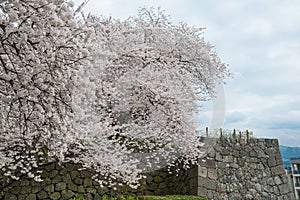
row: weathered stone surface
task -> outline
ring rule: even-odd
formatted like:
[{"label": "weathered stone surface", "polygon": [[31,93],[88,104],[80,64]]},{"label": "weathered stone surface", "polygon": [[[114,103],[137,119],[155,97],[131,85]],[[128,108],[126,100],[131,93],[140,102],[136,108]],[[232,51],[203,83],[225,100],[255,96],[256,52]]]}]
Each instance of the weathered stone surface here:
[{"label": "weathered stone surface", "polygon": [[211,180],[216,180],[218,178],[217,171],[216,169],[211,168],[209,169],[208,170],[208,178],[213,179]]},{"label": "weathered stone surface", "polygon": [[31,186],[23,186],[21,190],[20,189],[20,194],[30,194],[31,192]]},{"label": "weathered stone surface", "polygon": [[55,191],[61,191],[66,189],[66,183],[62,182],[58,183],[55,185]]},{"label": "weathered stone surface", "polygon": [[75,183],[71,182],[67,182],[67,188],[71,190],[76,192],[78,189],[78,187]]},{"label": "weathered stone surface", "polygon": [[4,198],[6,200],[18,200],[18,197],[17,196],[13,194],[7,193]]},{"label": "weathered stone surface", "polygon": [[275,157],[270,157],[268,160],[268,165],[269,167],[273,167],[276,166],[276,161]]},{"label": "weathered stone surface", "polygon": [[42,175],[44,182],[34,182],[26,177],[19,181],[15,181],[6,188],[0,194],[0,199],[32,200],[37,199],[71,199],[76,196],[81,195],[87,199],[96,199],[105,194],[117,194],[120,190],[124,194],[128,194],[143,195],[147,194],[151,195],[183,194],[189,194],[205,196],[217,200],[251,199],[264,200],[291,200],[292,190],[288,185],[288,180],[284,172],[279,151],[278,144],[272,140],[257,140],[252,138],[248,141],[238,139],[227,138],[213,147],[213,151],[203,158],[199,159],[199,166],[192,165],[189,170],[182,170],[172,174],[168,170],[164,169],[147,174],[147,178],[140,180],[140,186],[137,190],[125,185],[116,185],[116,191],[111,188],[105,187],[101,187],[98,182],[91,180],[92,171],[86,170],[78,171],[81,166],[76,164],[66,163],[60,166],[56,164],[50,164],[46,166],[40,166],[38,169],[44,171]]},{"label": "weathered stone surface", "polygon": [[274,175],[280,175],[285,173],[284,169],[282,165],[278,165],[280,166],[272,167],[271,170]]},{"label": "weathered stone surface", "polygon": [[66,162],[65,167],[70,173],[75,167],[75,165],[71,163],[67,163]]},{"label": "weathered stone surface", "polygon": [[82,179],[78,177],[76,179],[75,177],[74,183],[76,183],[78,185],[82,185],[83,183],[83,179]]},{"label": "weathered stone surface", "polygon": [[87,194],[85,199],[88,200],[93,200],[93,198],[92,194],[89,193]]},{"label": "weathered stone surface", "polygon": [[45,169],[49,172],[55,169],[55,163],[52,163],[46,166],[45,165]]},{"label": "weathered stone surface", "polygon": [[54,192],[54,186],[52,183],[51,185],[45,186],[44,189],[45,191],[50,193],[53,192]]},{"label": "weathered stone surface", "polygon": [[91,177],[91,172],[87,170],[83,170],[80,172],[81,178],[87,178]]},{"label": "weathered stone surface", "polygon": [[85,193],[85,188],[81,185],[77,187],[79,188],[76,190],[80,193]]},{"label": "weathered stone surface", "polygon": [[198,176],[205,178],[207,177],[207,168],[205,167],[198,166]]},{"label": "weathered stone surface", "polygon": [[69,199],[73,197],[74,197],[75,193],[70,190],[62,190],[61,193],[62,198],[65,199]]},{"label": "weathered stone surface", "polygon": [[207,195],[207,189],[203,187],[198,187],[198,190],[197,195],[200,196],[206,197]]},{"label": "weathered stone surface", "polygon": [[37,194],[38,199],[47,199],[48,197],[48,193],[45,191],[43,190],[38,193]]},{"label": "weathered stone surface", "polygon": [[13,186],[13,190],[12,188],[10,192],[13,194],[18,195],[20,193],[22,186],[21,187],[18,186],[14,187]]},{"label": "weathered stone surface", "polygon": [[35,194],[29,194],[26,198],[25,200],[36,200],[36,198],[37,198]]},{"label": "weathered stone surface", "polygon": [[52,183],[55,184],[61,182],[63,180],[61,176],[59,175],[55,176],[52,180]]},{"label": "weathered stone surface", "polygon": [[76,171],[71,171],[70,174],[72,180],[74,180],[76,178],[80,175],[80,172]]},{"label": "weathered stone surface", "polygon": [[91,178],[84,178],[83,183],[84,187],[89,187],[93,185]]},{"label": "weathered stone surface", "polygon": [[274,179],[274,181],[276,185],[280,185],[282,182],[280,177],[278,176],[277,175]]},{"label": "weathered stone surface", "polygon": [[41,192],[42,187],[40,186],[32,186],[32,193],[34,193],[34,194],[39,192],[40,190]]},{"label": "weathered stone surface", "polygon": [[27,196],[28,195],[20,194],[22,195],[18,195],[18,200],[25,200]]},{"label": "weathered stone surface", "polygon": [[90,188],[86,188],[86,192],[89,193],[94,194],[98,193],[97,192],[95,188],[88,187]]},{"label": "weathered stone surface", "polygon": [[49,197],[51,198],[49,199],[56,200],[57,200],[61,198],[61,196],[59,192],[56,192],[52,193]]},{"label": "weathered stone surface", "polygon": [[289,193],[290,192],[290,188],[286,185],[279,185],[279,188],[278,186],[280,193],[285,194]]},{"label": "weathered stone surface", "polygon": [[62,176],[62,181],[65,182],[70,182],[72,180],[70,174],[68,173],[64,174]]},{"label": "weathered stone surface", "polygon": [[53,170],[49,172],[49,176],[51,179],[55,177],[57,174],[58,176],[59,171],[57,170]]},{"label": "weathered stone surface", "polygon": [[29,186],[30,185],[30,181],[25,179],[24,179],[20,181],[20,186]]}]

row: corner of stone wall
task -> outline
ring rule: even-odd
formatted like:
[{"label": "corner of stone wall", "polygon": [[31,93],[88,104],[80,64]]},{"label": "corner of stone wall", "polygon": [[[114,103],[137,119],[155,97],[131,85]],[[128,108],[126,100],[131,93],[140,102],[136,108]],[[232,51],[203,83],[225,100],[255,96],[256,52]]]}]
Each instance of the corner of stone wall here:
[{"label": "corner of stone wall", "polygon": [[292,189],[288,183],[287,177],[285,173],[277,139],[259,139],[251,138],[247,140],[230,139],[221,138],[205,159],[199,160],[198,173],[198,189],[197,194],[208,198],[209,199],[221,200],[228,199],[270,199],[275,200],[294,199]]}]

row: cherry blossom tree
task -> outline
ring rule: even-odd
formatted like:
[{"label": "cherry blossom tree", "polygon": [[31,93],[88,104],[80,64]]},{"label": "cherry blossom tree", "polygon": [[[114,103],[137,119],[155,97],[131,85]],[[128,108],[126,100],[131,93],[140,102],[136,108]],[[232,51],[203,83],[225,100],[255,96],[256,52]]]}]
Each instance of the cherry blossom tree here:
[{"label": "cherry blossom tree", "polygon": [[210,99],[213,95],[217,84],[224,81],[229,74],[226,64],[222,63],[211,45],[203,40],[203,29],[190,27],[185,24],[173,25],[163,11],[156,12],[152,9],[141,9],[138,15],[122,21],[111,18],[86,17],[79,15],[82,8],[74,9],[72,1],[56,0],[35,0],[31,1],[19,0],[10,0],[0,3],[0,114],[0,162],[6,176],[15,179],[24,174],[39,181],[39,176],[34,169],[40,165],[53,161],[61,163],[66,162],[82,163],[84,168],[92,168],[97,172],[94,178],[100,182],[104,180],[111,184],[116,180],[120,180],[134,187],[144,172],[158,169],[165,166],[173,166],[179,159],[188,168],[187,162],[194,161],[204,153],[199,146],[204,145],[199,140],[199,136],[194,118],[199,112],[197,102]]},{"label": "cherry blossom tree", "polygon": [[[97,162],[102,163],[104,159],[107,165],[117,170],[113,173],[122,172],[119,177],[130,177],[135,180],[140,172],[146,172],[173,165],[179,160],[184,163],[184,167],[188,167],[188,162],[194,161],[205,152],[198,146],[205,145],[199,141],[199,134],[196,130],[195,117],[199,112],[197,102],[210,99],[214,94],[216,85],[224,81],[229,74],[226,64],[222,63],[211,45],[203,40],[203,29],[190,27],[185,24],[173,25],[162,11],[158,10],[158,14],[152,9],[141,9],[137,17],[132,17],[124,21],[113,19],[94,18],[94,25],[96,32],[95,40],[98,46],[94,48],[92,65],[88,68],[84,67],[77,78],[78,90],[73,97],[73,106],[75,113],[79,113],[75,117],[77,132],[88,152],[94,152],[88,156],[84,155],[80,159],[88,165],[96,161],[95,156],[100,158]],[[118,151],[106,153],[110,146]],[[90,137],[97,139],[91,141]],[[99,165],[99,171],[103,171]]]},{"label": "cherry blossom tree", "polygon": [[15,170],[39,180],[38,176],[33,174],[31,170],[41,164],[42,155],[47,153],[46,160],[57,158],[64,160],[63,155],[66,154],[71,128],[68,119],[72,110],[70,102],[73,88],[73,75],[76,68],[83,63],[87,55],[86,44],[90,31],[84,21],[75,17],[76,13],[73,8],[73,3],[60,0],[36,0],[32,1],[18,0],[9,0],[0,2],[0,64],[0,167],[8,171],[4,174],[18,180]]}]

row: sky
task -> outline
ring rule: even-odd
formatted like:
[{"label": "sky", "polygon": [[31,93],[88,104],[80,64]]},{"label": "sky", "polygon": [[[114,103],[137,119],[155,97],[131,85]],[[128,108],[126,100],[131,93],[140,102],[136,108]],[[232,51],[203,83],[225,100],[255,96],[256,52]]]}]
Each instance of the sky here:
[{"label": "sky", "polygon": [[[281,145],[292,146],[300,146],[300,14],[300,0],[294,0],[193,0],[90,0],[85,7],[85,11],[98,15],[109,16],[120,19],[125,19],[130,16],[136,15],[140,7],[160,7],[171,16],[171,21],[176,24],[182,21],[191,26],[205,27],[204,37],[206,41],[212,44],[223,62],[229,65],[229,69],[232,74],[225,85],[219,87],[219,95],[215,101],[203,103],[198,121],[200,127],[214,127],[213,122],[218,121],[224,129],[233,130],[233,129],[253,131],[255,137],[272,138],[278,138]],[[75,0],[75,5],[79,5],[82,0]],[[215,119],[215,115],[223,119]]]}]

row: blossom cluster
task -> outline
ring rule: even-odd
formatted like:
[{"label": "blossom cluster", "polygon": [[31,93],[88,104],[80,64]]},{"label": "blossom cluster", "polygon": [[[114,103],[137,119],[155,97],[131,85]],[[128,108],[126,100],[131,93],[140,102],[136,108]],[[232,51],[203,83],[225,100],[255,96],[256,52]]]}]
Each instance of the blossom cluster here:
[{"label": "blossom cluster", "polygon": [[56,0],[31,1],[19,0],[10,0],[0,3],[0,125],[0,164],[6,175],[17,180],[20,173],[40,181],[39,174],[33,169],[50,161],[82,163],[84,167],[92,168],[97,172],[94,178],[102,183],[113,184],[115,180],[120,180],[134,187],[145,172],[167,166],[171,167],[180,159],[187,168],[190,161],[195,162],[202,152],[197,148],[201,145],[194,118],[199,112],[197,102],[209,99],[213,96],[217,84],[224,81],[229,74],[226,64],[222,63],[211,45],[203,40],[203,29],[190,27],[185,24],[173,25],[163,11],[154,12],[154,9],[141,9],[137,16],[122,21],[111,18],[104,18],[93,16],[85,17],[80,8],[74,10],[72,1]]}]

